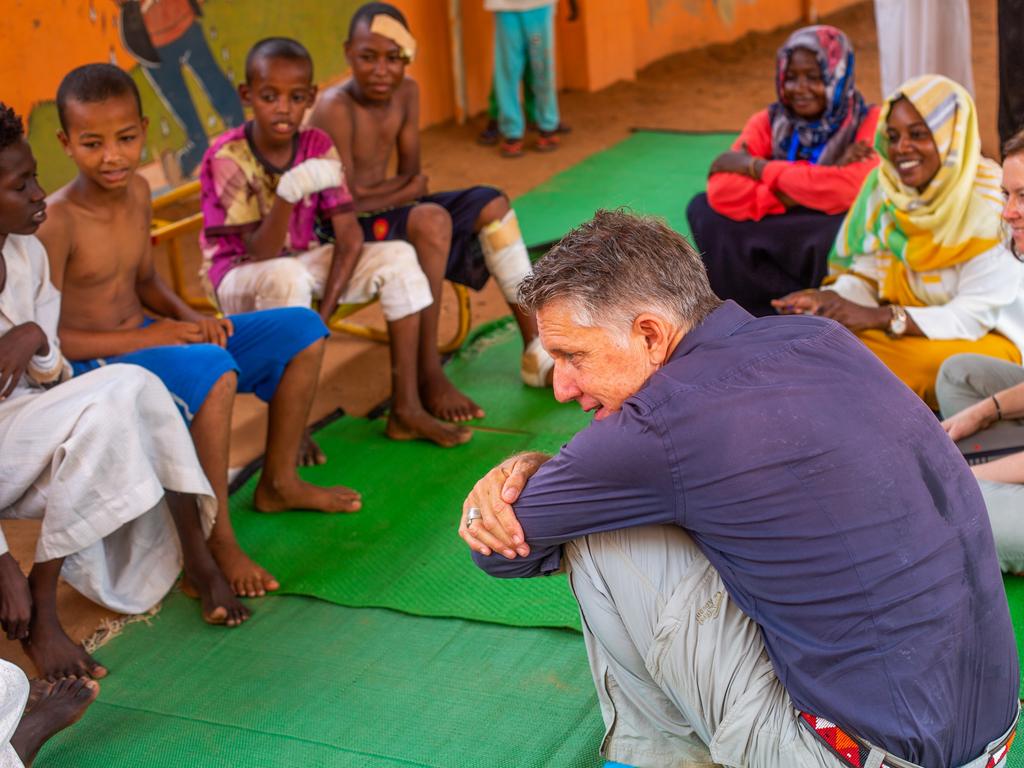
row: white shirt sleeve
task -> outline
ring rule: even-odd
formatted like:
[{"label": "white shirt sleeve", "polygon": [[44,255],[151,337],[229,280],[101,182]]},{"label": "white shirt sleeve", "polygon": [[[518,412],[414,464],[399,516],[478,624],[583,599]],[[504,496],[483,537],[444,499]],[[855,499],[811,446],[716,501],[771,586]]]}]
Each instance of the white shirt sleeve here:
[{"label": "white shirt sleeve", "polygon": [[877,287],[882,278],[879,268],[877,259],[873,254],[865,255],[854,255],[850,271],[839,276],[833,283],[822,287],[822,290],[829,290],[837,293],[842,297],[861,306],[874,307],[879,306]]},{"label": "white shirt sleeve", "polygon": [[[922,307],[906,307],[907,311],[925,336],[932,339],[958,339],[977,340],[997,327],[1001,311],[1017,301],[1020,294],[1024,267],[1006,248],[1000,245],[960,265],[941,271],[941,281],[951,297],[946,303]],[[913,287],[918,295],[928,294],[929,286],[920,284],[922,277],[916,274]]]},{"label": "white shirt sleeve", "polygon": [[27,372],[30,378],[40,385],[54,384],[70,378],[70,367],[61,353],[57,332],[60,315],[61,295],[51,282],[47,255],[40,241],[34,237],[25,242],[30,250],[30,259],[33,265],[34,291],[34,303],[36,321],[46,335],[49,349],[45,355],[36,355],[31,358]]}]

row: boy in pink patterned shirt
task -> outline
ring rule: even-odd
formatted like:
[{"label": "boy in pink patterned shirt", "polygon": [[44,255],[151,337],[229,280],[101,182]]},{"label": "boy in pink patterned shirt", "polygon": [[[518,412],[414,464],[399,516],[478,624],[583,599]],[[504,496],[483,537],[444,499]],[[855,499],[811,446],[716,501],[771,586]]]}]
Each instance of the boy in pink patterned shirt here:
[{"label": "boy in pink patterned shirt", "polygon": [[[421,312],[433,302],[429,284],[419,265],[414,249],[407,243],[397,241],[365,245],[333,142],[322,130],[299,128],[303,115],[315,98],[312,60],[302,44],[287,38],[267,38],[255,44],[246,59],[246,82],[238,87],[243,102],[253,108],[253,120],[217,138],[204,157],[200,175],[204,228],[201,238],[207,276],[214,299],[226,313],[286,306],[308,306],[316,297],[323,320],[327,321],[340,303],[360,303],[379,297],[391,337],[393,403],[386,431],[393,440],[426,439],[448,448],[471,439],[469,429],[438,421],[422,407],[418,343]],[[318,217],[330,220],[336,242],[320,245],[313,228]]]},{"label": "boy in pink patterned shirt", "polygon": [[[287,171],[311,159],[339,160],[330,138],[317,129],[301,129],[295,134],[293,155],[285,168],[275,167],[261,155],[253,140],[254,124],[250,122],[226,132],[216,139],[207,154],[201,167],[202,209],[204,217],[203,250],[208,263],[207,277],[216,291],[225,275],[234,267],[249,260],[247,238],[268,215],[273,205],[278,182]],[[317,216],[328,218],[355,210],[352,199],[342,178],[338,186],[326,188],[301,198],[293,205],[281,255],[295,254],[311,250],[320,246],[314,230]],[[333,308],[325,308],[324,319],[328,318]]]}]

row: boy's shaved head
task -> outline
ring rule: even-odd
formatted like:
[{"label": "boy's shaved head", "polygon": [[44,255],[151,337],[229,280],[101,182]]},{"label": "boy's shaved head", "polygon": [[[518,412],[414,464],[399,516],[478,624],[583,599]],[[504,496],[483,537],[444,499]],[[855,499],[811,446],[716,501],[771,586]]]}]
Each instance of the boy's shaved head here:
[{"label": "boy's shaved head", "polygon": [[283,37],[269,37],[261,40],[254,44],[247,54],[245,65],[246,82],[251,84],[256,62],[267,59],[283,59],[298,62],[302,62],[308,65],[311,82],[313,74],[313,60],[307,49],[300,43],[294,39]]},{"label": "boy's shaved head", "polygon": [[363,5],[355,11],[350,21],[348,32],[348,41],[353,38],[356,28],[361,24],[370,25],[374,17],[379,14],[387,15],[401,23],[408,30],[408,24],[402,12],[392,5],[384,2],[371,2]]},{"label": "boy's shaved head", "polygon": [[57,94],[57,109],[61,127],[66,133],[68,128],[66,110],[68,102],[72,100],[84,103],[94,103],[101,102],[113,97],[132,95],[136,104],[141,118],[142,108],[140,93],[134,81],[125,71],[114,65],[103,63],[94,63],[78,67],[66,75],[60,83]]},{"label": "boy's shaved head", "polygon": [[14,112],[13,108],[8,107],[0,101],[0,152],[19,141],[24,135],[24,128],[21,118]]}]

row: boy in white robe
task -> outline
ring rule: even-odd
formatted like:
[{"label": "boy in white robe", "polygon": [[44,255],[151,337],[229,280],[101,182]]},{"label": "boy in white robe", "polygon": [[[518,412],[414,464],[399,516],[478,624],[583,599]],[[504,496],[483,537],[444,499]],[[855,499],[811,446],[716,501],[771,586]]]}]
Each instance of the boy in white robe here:
[{"label": "boy in white robe", "polygon": [[35,179],[36,165],[17,115],[0,103],[0,518],[43,519],[35,560],[27,581],[0,534],[0,626],[10,639],[19,639],[42,676],[51,680],[67,676],[104,676],[107,671],[66,636],[56,615],[56,588],[59,575],[88,597],[118,612],[139,613],[155,605],[173,585],[183,560],[187,586],[200,596],[205,620],[236,627],[250,615],[233,594],[204,541],[215,514],[214,494],[199,465],[190,437],[166,389],[155,376],[136,366],[114,365],[69,381],[70,367],[61,354],[56,334],[61,298],[50,282],[45,249],[32,234],[45,218],[45,195]]}]

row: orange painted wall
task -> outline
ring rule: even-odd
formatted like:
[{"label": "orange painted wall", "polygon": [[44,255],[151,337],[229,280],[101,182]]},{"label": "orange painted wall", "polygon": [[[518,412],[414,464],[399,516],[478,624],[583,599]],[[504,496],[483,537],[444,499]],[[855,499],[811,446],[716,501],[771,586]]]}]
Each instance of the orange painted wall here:
[{"label": "orange painted wall", "polygon": [[[710,0],[577,0],[581,12],[576,22],[567,21],[566,3],[560,3],[557,31],[561,85],[574,89],[597,90],[618,80],[634,78],[638,70],[663,56],[712,43],[733,40],[753,30],[767,30],[798,21],[805,5],[822,15],[852,4],[853,0]],[[129,69],[135,62],[121,47],[117,29],[117,6],[115,0],[8,0],[4,24],[0,26],[0,72],[4,72],[2,99],[21,113],[28,113],[36,102],[51,99],[63,74],[80,63],[100,60],[113,61]],[[429,125],[455,116],[455,90],[452,74],[451,39],[448,21],[448,0],[396,0],[421,43],[421,55],[409,71],[423,86],[422,124]],[[470,115],[486,108],[491,76],[493,21],[480,0],[462,0],[462,27],[467,96]],[[334,80],[343,72],[325,73],[325,79]]]},{"label": "orange painted wall", "polygon": [[559,41],[573,46],[578,61],[564,83],[570,87],[597,90],[621,79],[633,79],[638,71],[652,62],[671,54],[716,43],[730,42],[752,31],[765,31],[800,22],[807,11],[812,19],[853,4],[858,0],[588,0],[582,4],[580,29],[562,24],[565,33]]},{"label": "orange painted wall", "polygon": [[[562,87],[590,91],[599,90],[619,80],[634,79],[639,70],[664,56],[714,43],[729,42],[753,31],[766,31],[801,21],[806,11],[813,19],[854,4],[859,0],[577,0],[579,17],[569,22],[567,2],[559,2],[556,29],[559,79]],[[462,0],[463,40],[469,113],[473,114],[486,108],[493,61],[493,22],[479,0]],[[440,99],[430,105],[430,115],[454,116],[454,103],[446,104]],[[424,109],[424,123],[432,122]],[[434,6],[436,0],[420,0]],[[440,68],[430,73],[440,76]],[[443,7],[436,11],[442,14],[447,10]],[[415,3],[407,2],[402,9]]]},{"label": "orange painted wall", "polygon": [[[73,171],[54,141],[55,121],[53,98],[61,77],[73,67],[92,61],[113,61],[132,73],[141,87],[144,107],[156,127],[150,131],[150,158],[165,158],[185,145],[184,133],[118,38],[118,0],[4,0],[4,22],[0,27],[0,99],[28,118],[32,142],[49,185],[63,183]],[[806,11],[819,16],[852,4],[858,0],[578,0],[579,18],[569,22],[567,0],[559,0],[556,31],[559,81],[563,87],[593,92],[619,80],[635,78],[640,69],[663,56],[712,43],[732,41],[751,31],[764,30],[799,22]],[[271,34],[289,34],[307,43],[314,54],[318,82],[334,82],[346,74],[341,50],[348,17],[361,0],[200,0],[206,10],[201,26],[224,71],[237,81],[246,48],[258,38]],[[422,85],[421,124],[427,126],[453,118],[457,114],[448,0],[393,0],[407,15],[411,29],[420,42],[420,54],[408,73]],[[486,109],[492,73],[493,49],[493,17],[483,9],[483,0],[460,0],[467,114],[474,115]],[[223,126],[193,82],[189,87],[211,135]]]},{"label": "orange painted wall", "polygon": [[1,76],[0,99],[23,115],[27,115],[36,103],[53,97],[64,74],[75,67],[87,62],[112,61],[128,69],[135,62],[121,47],[117,25],[118,7],[113,0],[4,0],[4,21],[0,26],[0,70]]}]

